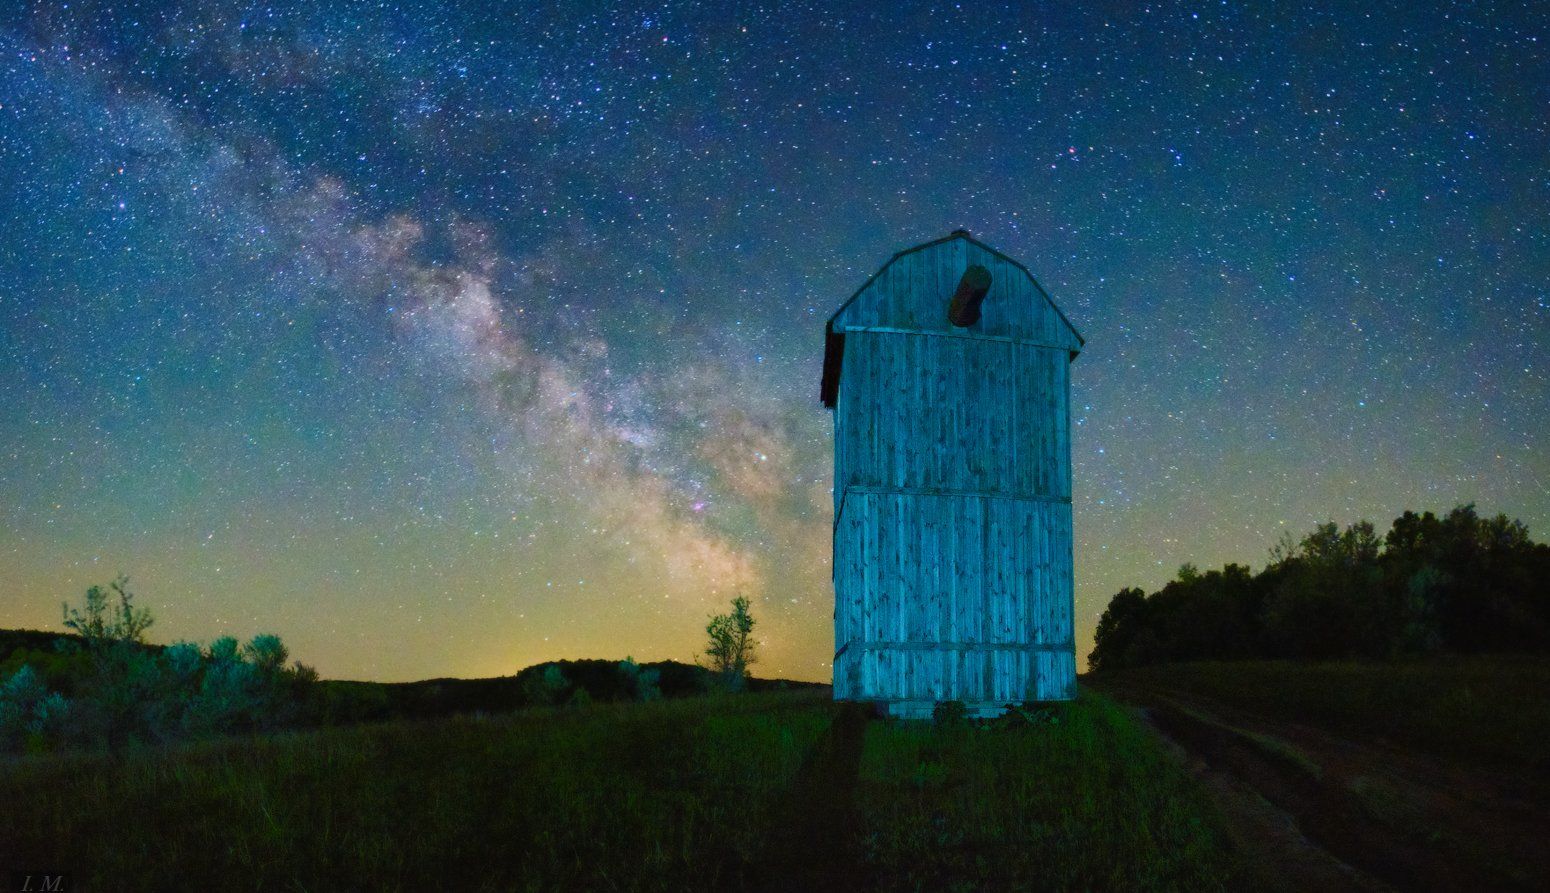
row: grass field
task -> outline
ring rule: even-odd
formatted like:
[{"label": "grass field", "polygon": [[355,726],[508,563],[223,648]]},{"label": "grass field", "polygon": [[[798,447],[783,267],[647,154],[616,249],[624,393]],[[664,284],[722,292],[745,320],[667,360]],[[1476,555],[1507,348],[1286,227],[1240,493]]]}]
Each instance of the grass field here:
[{"label": "grass field", "polygon": [[1225,849],[1217,818],[1197,785],[1130,713],[1102,696],[1085,693],[1078,702],[1050,711],[1056,724],[998,731],[875,722],[868,728],[862,757],[858,797],[865,853],[883,887],[925,890],[1032,889],[1217,889],[1228,883],[1236,862]]},{"label": "grass field", "polygon": [[1184,774],[1130,714],[1096,694],[1052,711],[1058,722],[1011,728],[941,728],[873,721],[858,723],[848,785],[810,776],[815,754],[841,747],[828,732],[841,712],[821,695],[789,693],[526,712],[488,719],[459,718],[360,726],[109,756],[33,757],[0,766],[0,800],[13,805],[0,829],[0,865],[72,870],[81,889],[164,889],[169,877],[187,888],[391,890],[453,885],[461,889],[782,889],[780,871],[810,854],[777,850],[815,845],[790,830],[827,806],[846,819],[830,849],[855,860],[844,873],[861,886],[889,889],[968,889],[1010,883],[1057,889],[1127,886],[1200,889],[1222,886],[1232,865],[1214,814]]},{"label": "grass field", "polygon": [[1302,722],[1344,732],[1379,737],[1438,756],[1480,764],[1540,779],[1550,778],[1550,749],[1545,746],[1550,730],[1550,660],[1532,657],[1489,656],[1406,663],[1298,663],[1273,661],[1177,664],[1118,671],[1104,676],[1105,684],[1139,683],[1150,688],[1198,693],[1272,717]]},{"label": "grass field", "polygon": [[28,807],[9,811],[0,849],[18,865],[71,870],[97,890],[162,889],[170,876],[189,889],[405,889],[452,883],[460,889],[654,889],[721,884],[756,855],[769,830],[763,820],[829,722],[828,704],[808,696],[767,695],[733,700],[690,700],[567,711],[540,711],[495,719],[466,718],[373,725],[141,752],[116,763],[104,757],[28,758],[0,771],[0,801]]}]

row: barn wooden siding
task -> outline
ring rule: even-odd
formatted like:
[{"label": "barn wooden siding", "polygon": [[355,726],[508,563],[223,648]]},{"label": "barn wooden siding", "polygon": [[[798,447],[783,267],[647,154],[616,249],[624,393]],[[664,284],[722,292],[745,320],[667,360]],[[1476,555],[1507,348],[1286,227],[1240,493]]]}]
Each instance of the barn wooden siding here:
[{"label": "barn wooden siding", "polygon": [[[830,320],[830,347],[824,391],[835,408],[835,698],[888,702],[898,715],[926,715],[941,700],[962,700],[981,713],[1010,702],[1064,699],[1074,695],[1069,366],[1082,344],[1080,337],[1025,269],[963,233],[897,255]],[[993,279],[976,324],[960,329],[947,321],[947,302],[970,263],[989,268]]]}]

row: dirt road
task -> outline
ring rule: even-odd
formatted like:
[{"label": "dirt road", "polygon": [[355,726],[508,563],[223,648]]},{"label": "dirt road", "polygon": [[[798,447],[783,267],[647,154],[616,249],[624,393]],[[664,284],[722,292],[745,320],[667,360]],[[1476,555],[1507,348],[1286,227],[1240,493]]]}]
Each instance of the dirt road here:
[{"label": "dirt road", "polygon": [[1336,735],[1315,727],[1259,716],[1191,692],[1095,679],[1089,684],[1137,708],[1152,726],[1182,752],[1226,815],[1231,833],[1266,890],[1550,890],[1550,813],[1543,795],[1522,780],[1451,763],[1396,747],[1381,739]]}]

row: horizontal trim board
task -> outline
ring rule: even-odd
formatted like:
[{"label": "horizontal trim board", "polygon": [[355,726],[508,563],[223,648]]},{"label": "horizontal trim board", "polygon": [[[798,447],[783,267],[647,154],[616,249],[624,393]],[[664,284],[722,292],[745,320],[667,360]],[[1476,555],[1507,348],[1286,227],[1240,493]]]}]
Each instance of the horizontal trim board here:
[{"label": "horizontal trim board", "polygon": [[981,341],[1001,342],[1030,347],[1060,351],[1070,353],[1074,349],[1064,345],[1051,344],[1017,337],[941,331],[916,330],[879,326],[855,326],[842,328],[838,331],[845,333],[875,333],[963,339]]},{"label": "horizontal trim board", "polygon": [[1074,641],[1047,643],[1014,642],[1010,643],[978,642],[879,641],[854,641],[848,642],[835,653],[836,658],[852,647],[859,651],[941,651],[970,652],[1057,652],[1074,651]]},{"label": "horizontal trim board", "polygon": [[847,485],[841,495],[841,508],[843,509],[845,498],[850,492],[885,495],[932,496],[940,497],[961,498],[968,497],[1046,502],[1069,505],[1073,502],[1071,498],[1044,494],[1022,494],[995,492],[923,488],[895,487],[884,487],[869,485]]}]

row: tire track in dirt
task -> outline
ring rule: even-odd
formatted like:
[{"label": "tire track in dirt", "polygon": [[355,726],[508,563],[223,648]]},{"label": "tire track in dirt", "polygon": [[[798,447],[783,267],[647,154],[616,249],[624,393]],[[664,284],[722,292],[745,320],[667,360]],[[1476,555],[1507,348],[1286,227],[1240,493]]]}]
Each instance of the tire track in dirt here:
[{"label": "tire track in dirt", "polygon": [[1283,888],[1447,890],[1466,888],[1516,890],[1550,889],[1541,843],[1550,837],[1550,815],[1514,794],[1512,782],[1370,741],[1340,737],[1318,728],[1267,719],[1191,693],[1120,685],[1108,689],[1118,699],[1140,706],[1149,723],[1188,755],[1242,840],[1238,841],[1265,876],[1286,882]]}]

